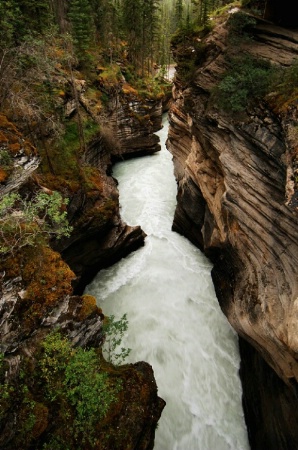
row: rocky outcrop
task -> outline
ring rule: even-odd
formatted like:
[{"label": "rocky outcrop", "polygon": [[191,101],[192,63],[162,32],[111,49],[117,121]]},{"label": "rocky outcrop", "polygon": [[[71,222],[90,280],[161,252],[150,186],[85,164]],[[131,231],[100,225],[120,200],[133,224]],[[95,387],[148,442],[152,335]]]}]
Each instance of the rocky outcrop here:
[{"label": "rocky outcrop", "polygon": [[109,118],[111,127],[116,133],[116,140],[118,147],[113,153],[114,159],[120,159],[131,157],[138,155],[146,155],[154,153],[160,150],[159,139],[154,133],[158,131],[161,127],[162,109],[162,100],[159,101],[147,99],[140,101],[135,94],[124,95],[121,93],[113,99],[110,107],[113,112]]},{"label": "rocky outcrop", "polygon": [[32,173],[36,170],[40,163],[40,159],[34,147],[16,128],[3,114],[0,114],[0,196],[2,196],[9,192],[18,190],[28,179]]},{"label": "rocky outcrop", "polygon": [[[230,38],[228,25],[225,20],[205,38],[196,36],[176,46],[174,50],[178,65],[173,93],[174,103],[170,111],[170,126],[168,147],[173,155],[178,186],[178,201],[173,228],[186,236],[206,253],[214,263],[212,274],[219,302],[223,311],[238,334],[258,352],[257,362],[250,365],[252,350],[243,350],[242,378],[244,383],[245,409],[252,448],[289,449],[298,447],[298,438],[291,426],[286,425],[287,417],[298,420],[296,394],[298,375],[297,307],[298,283],[297,275],[298,257],[298,220],[295,203],[297,188],[294,176],[297,158],[297,134],[294,129],[297,125],[297,106],[293,104],[278,112],[273,110],[270,100],[248,104],[246,110],[237,114],[229,114],[217,106],[214,90],[227,66],[228,56],[246,53],[283,66],[291,64],[298,54],[298,34],[255,18],[256,22],[250,33],[250,38],[241,40],[238,35],[237,50]],[[192,75],[185,78],[185,60],[192,57],[193,64]],[[267,384],[269,374],[272,369],[277,375],[273,382]],[[274,390],[278,384],[279,398],[273,402]],[[266,416],[268,408],[272,411]],[[251,419],[256,416],[262,420]]]},{"label": "rocky outcrop", "polygon": [[[32,448],[39,449],[55,435],[63,440],[63,432],[59,418],[60,413],[65,421],[65,412],[59,403],[48,399],[44,390],[44,382],[39,378],[35,379],[40,356],[40,344],[52,328],[57,328],[67,336],[75,347],[96,348],[103,342],[103,314],[90,296],[66,296],[51,308],[47,307],[39,321],[30,330],[30,308],[24,311],[25,294],[24,283],[20,278],[8,281],[1,285],[0,316],[0,352],[5,354],[6,373],[4,378],[2,362],[0,366],[1,398],[0,449],[13,450],[17,448],[27,449]],[[156,384],[151,366],[143,361],[118,368],[111,366],[105,370],[121,387],[120,393],[109,417],[94,424],[97,444],[90,447],[85,443],[82,448],[93,448],[99,450],[110,448],[117,450],[127,449],[134,450],[152,450],[154,445],[155,428],[166,403],[158,397]],[[78,438],[70,437],[67,442],[68,448],[77,448]],[[67,417],[68,425],[71,429],[72,419]],[[56,283],[52,288],[60,289]],[[8,390],[9,385],[10,395],[5,396]],[[30,415],[30,424],[26,421]]]}]

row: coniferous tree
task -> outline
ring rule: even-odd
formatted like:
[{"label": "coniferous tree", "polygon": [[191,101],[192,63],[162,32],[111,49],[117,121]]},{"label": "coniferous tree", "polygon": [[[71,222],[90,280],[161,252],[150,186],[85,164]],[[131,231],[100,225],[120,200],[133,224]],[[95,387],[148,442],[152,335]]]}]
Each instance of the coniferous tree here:
[{"label": "coniferous tree", "polygon": [[16,0],[2,0],[0,3],[0,48],[2,51],[11,47],[16,44],[16,35],[18,27],[21,25],[21,13],[17,4]]},{"label": "coniferous tree", "polygon": [[66,32],[68,28],[67,13],[67,0],[49,0],[52,14],[55,19],[56,23],[58,26],[59,30],[62,34]]},{"label": "coniferous tree", "polygon": [[91,5],[89,0],[71,0],[69,7],[68,17],[70,18],[71,24],[71,29],[74,45],[78,56],[81,60],[86,58],[86,51],[94,40],[95,32],[94,23]]},{"label": "coniferous tree", "polygon": [[195,6],[195,11],[197,11],[198,15],[198,21],[200,25],[206,25],[208,22],[209,18],[209,14],[217,8],[230,2],[228,1],[230,0],[191,0],[191,1]]},{"label": "coniferous tree", "polygon": [[122,5],[122,24],[124,35],[128,42],[129,50],[129,58],[131,62],[136,68],[140,68],[140,59],[142,47],[142,39],[143,35],[142,30],[142,19],[143,17],[142,12],[143,0],[123,0]]},{"label": "coniferous tree", "polygon": [[22,32],[25,34],[32,34],[29,32],[34,32],[41,33],[48,27],[53,23],[53,17],[51,11],[50,2],[47,0],[18,0],[18,6],[23,18],[23,27]]},{"label": "coniferous tree", "polygon": [[145,16],[146,20],[144,24],[145,30],[147,30],[146,35],[146,39],[145,46],[147,43],[148,53],[148,74],[156,59],[156,45],[158,38],[160,25],[159,21],[159,17],[158,13],[160,8],[160,0],[148,0],[145,4],[146,7],[145,12]]},{"label": "coniferous tree", "polygon": [[183,22],[183,0],[176,0],[175,7],[175,24],[177,28],[180,28],[182,26]]}]

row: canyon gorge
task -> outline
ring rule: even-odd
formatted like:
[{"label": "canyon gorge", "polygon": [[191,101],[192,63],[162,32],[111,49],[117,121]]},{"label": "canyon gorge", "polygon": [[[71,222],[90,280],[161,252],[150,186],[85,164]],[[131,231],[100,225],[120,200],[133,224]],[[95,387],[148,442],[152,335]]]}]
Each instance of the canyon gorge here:
[{"label": "canyon gorge", "polygon": [[[160,397],[152,368],[146,361],[117,367],[102,361],[100,349],[104,341],[106,314],[84,290],[98,272],[110,266],[144,245],[145,233],[139,225],[129,226],[122,219],[116,180],[113,176],[113,164],[123,159],[152,154],[161,150],[156,132],[162,127],[162,114],[167,110],[170,124],[167,147],[173,158],[177,188],[177,205],[172,227],[202,251],[213,264],[212,278],[220,307],[239,337],[244,412],[251,450],[292,450],[298,448],[297,420],[298,340],[297,326],[298,314],[298,196],[297,70],[295,87],[289,96],[279,91],[294,83],[286,78],[265,94],[258,92],[253,98],[235,75],[248,61],[252,84],[266,76],[269,69],[286,70],[297,65],[298,39],[297,25],[289,2],[268,1],[264,16],[230,7],[213,19],[212,27],[197,32],[183,30],[172,39],[172,52],[176,69],[172,88],[167,84],[161,92],[142,96],[125,80],[125,74],[108,84],[104,69],[98,64],[94,70],[92,81],[83,79],[83,74],[62,69],[58,64],[55,70],[56,102],[66,124],[85,122],[96,126],[75,155],[55,149],[55,141],[48,123],[40,125],[35,121],[27,122],[16,114],[0,114],[0,195],[18,192],[25,199],[40,191],[51,195],[56,190],[69,200],[65,208],[72,232],[58,240],[50,239],[26,250],[19,248],[0,259],[0,348],[4,363],[0,368],[1,384],[8,390],[1,393],[0,448],[4,450],[59,449],[48,439],[53,435],[69,442],[70,449],[77,448],[77,436],[67,428],[73,410],[61,400],[49,401],[36,374],[40,367],[39,359],[47,351],[40,345],[52,330],[59,329],[72,343],[74,349],[95,350],[113,385],[117,379],[122,387],[107,417],[95,424],[96,444],[84,443],[83,449],[114,450],[150,450],[154,448],[155,431],[166,402]],[[230,97],[221,97],[225,86]],[[240,107],[244,97],[245,107]]]}]

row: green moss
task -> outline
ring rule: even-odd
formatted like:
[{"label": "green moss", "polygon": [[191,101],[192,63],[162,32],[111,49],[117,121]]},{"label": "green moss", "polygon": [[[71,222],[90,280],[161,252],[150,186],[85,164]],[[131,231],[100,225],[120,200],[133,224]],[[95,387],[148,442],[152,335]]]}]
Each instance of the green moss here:
[{"label": "green moss", "polygon": [[166,90],[167,92],[168,84],[163,80],[158,78],[148,77],[144,77],[144,78],[136,80],[132,83],[132,87],[136,92],[138,98],[145,101],[149,99],[152,100],[161,100],[165,95]]},{"label": "green moss", "polygon": [[72,295],[72,280],[76,277],[70,269],[68,265],[62,260],[60,254],[54,251],[49,247],[37,245],[36,247],[20,249],[17,253],[1,259],[0,270],[5,272],[6,281],[10,278],[21,277],[24,283],[24,294],[16,306],[16,320],[22,322],[22,326],[25,333],[30,334],[38,325],[48,310],[54,307],[67,295]]},{"label": "green moss", "polygon": [[82,296],[82,304],[78,317],[78,319],[82,321],[95,312],[99,312],[101,311],[97,306],[95,297],[86,294]]},{"label": "green moss", "polygon": [[113,219],[118,212],[119,205],[118,200],[111,197],[104,199],[100,204],[96,204],[93,208],[88,209],[86,213],[81,216],[77,224],[79,226],[80,226],[87,222],[91,225],[92,220],[92,227],[98,227],[99,229],[105,226],[109,222]]}]

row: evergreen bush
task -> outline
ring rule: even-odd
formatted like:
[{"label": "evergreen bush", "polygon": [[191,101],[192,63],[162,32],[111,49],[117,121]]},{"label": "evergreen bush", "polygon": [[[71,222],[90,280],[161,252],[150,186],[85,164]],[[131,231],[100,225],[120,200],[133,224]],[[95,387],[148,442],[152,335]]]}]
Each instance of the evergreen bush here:
[{"label": "evergreen bush", "polygon": [[215,90],[213,96],[218,106],[227,111],[236,112],[244,111],[249,103],[259,98],[263,98],[270,90],[275,71],[268,61],[255,58],[249,55],[232,58],[229,63],[229,68],[225,73],[221,81]]}]

